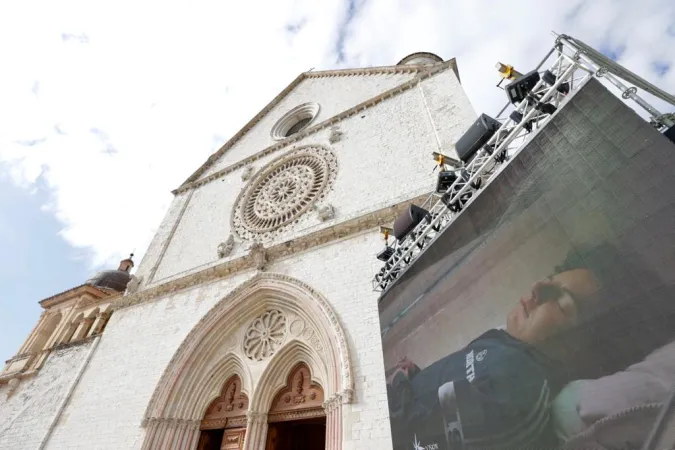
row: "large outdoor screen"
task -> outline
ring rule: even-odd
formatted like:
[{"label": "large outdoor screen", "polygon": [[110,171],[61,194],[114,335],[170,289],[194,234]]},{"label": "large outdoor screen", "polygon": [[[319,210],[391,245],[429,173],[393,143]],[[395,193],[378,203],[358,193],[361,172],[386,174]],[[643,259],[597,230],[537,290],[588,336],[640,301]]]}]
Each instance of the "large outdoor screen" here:
[{"label": "large outdoor screen", "polygon": [[641,449],[675,383],[675,146],[595,81],[589,82],[567,103],[420,257],[380,298],[380,318],[392,435],[395,449]]}]

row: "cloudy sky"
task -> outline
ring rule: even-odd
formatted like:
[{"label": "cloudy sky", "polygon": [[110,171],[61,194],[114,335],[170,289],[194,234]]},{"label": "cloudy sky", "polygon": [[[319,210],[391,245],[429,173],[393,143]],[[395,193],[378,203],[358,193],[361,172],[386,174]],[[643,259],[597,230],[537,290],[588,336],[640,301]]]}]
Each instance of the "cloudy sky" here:
[{"label": "cloudy sky", "polygon": [[539,60],[552,44],[551,30],[579,37],[670,92],[675,92],[675,2],[667,0],[613,0],[523,1],[471,0],[291,0],[243,1],[37,1],[3,2],[0,15],[0,359],[12,357],[41,314],[37,301],[81,283],[100,267],[112,267],[133,249],[140,259],[172,198],[170,192],[283,88],[302,71],[394,64],[404,56],[415,51],[432,51],[446,59],[456,57],[464,86],[477,112],[497,112],[504,100],[493,65],[500,60],[525,71]]}]

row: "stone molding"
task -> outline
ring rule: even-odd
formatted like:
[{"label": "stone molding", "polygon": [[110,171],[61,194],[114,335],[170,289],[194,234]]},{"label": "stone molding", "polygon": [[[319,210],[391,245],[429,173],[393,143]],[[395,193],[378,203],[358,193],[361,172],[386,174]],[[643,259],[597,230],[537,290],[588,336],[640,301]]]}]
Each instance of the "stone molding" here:
[{"label": "stone molding", "polygon": [[297,238],[293,240],[280,243],[264,249],[263,259],[260,252],[254,252],[184,276],[146,289],[133,294],[120,297],[112,303],[113,311],[148,302],[166,295],[174,293],[223,278],[239,272],[252,269],[261,270],[275,261],[291,255],[383,225],[391,222],[411,203],[420,204],[429,194],[425,194],[399,203],[317,231]]},{"label": "stone molding", "polygon": [[174,418],[149,418],[142,421],[142,426],[145,427],[162,424],[170,428],[185,427],[196,429],[200,429],[199,428],[201,421],[199,420],[178,419]]},{"label": "stone molding", "polygon": [[[451,67],[459,79],[455,58],[433,66],[391,66],[374,68],[312,72],[304,73],[299,76],[237,133],[217,151],[210,156],[204,164],[179,187],[173,191],[173,195],[207,184],[274,152],[281,150],[298,141],[327,128],[331,128],[338,123],[378,104],[385,100],[392,98],[416,86],[419,82]],[[201,179],[199,177],[250,130],[305,78],[388,74],[389,73],[418,73],[416,77],[380,94],[315,125],[306,128],[264,149],[257,153]]]},{"label": "stone molding", "polygon": [[278,422],[298,420],[308,419],[313,418],[319,417],[323,417],[327,414],[325,410],[321,408],[312,408],[310,409],[300,410],[279,412],[275,413],[270,413],[268,418],[268,422]]}]

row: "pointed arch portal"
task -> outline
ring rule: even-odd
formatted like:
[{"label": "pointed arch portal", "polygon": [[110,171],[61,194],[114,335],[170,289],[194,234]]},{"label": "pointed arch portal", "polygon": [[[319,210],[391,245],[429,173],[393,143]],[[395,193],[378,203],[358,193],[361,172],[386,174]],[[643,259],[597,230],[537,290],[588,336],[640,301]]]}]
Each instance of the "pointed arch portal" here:
[{"label": "pointed arch portal", "polygon": [[[269,421],[325,417],[326,449],[341,449],[342,429],[342,404],[352,402],[353,378],[346,338],[340,322],[328,302],[308,285],[285,275],[265,273],[257,275],[221,300],[204,316],[188,335],[172,358],[158,384],[148,405],[143,423],[146,433],[143,449],[193,450],[197,448],[201,429],[226,428],[225,441],[247,450],[265,450]],[[234,426],[245,427],[243,446],[228,430],[227,422]],[[256,351],[262,347],[250,339],[265,339],[265,352]],[[244,411],[238,404],[246,404],[245,417],[228,414]]]}]

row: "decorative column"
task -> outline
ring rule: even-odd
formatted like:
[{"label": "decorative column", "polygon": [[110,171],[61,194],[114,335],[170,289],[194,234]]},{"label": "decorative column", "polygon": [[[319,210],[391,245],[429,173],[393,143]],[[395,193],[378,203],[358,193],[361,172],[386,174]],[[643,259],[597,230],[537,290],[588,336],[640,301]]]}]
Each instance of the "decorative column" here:
[{"label": "decorative column", "polygon": [[243,450],[265,450],[268,426],[268,417],[267,413],[262,413],[251,411],[247,411],[247,426]]},{"label": "decorative column", "polygon": [[191,450],[195,448],[199,437],[199,420],[167,419],[150,419],[146,425],[146,436],[142,450]]},{"label": "decorative column", "polygon": [[323,404],[326,412],[326,450],[341,450],[342,446],[342,436],[343,432],[342,425],[342,414],[343,394],[337,394]]}]

